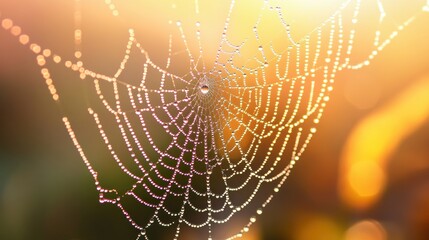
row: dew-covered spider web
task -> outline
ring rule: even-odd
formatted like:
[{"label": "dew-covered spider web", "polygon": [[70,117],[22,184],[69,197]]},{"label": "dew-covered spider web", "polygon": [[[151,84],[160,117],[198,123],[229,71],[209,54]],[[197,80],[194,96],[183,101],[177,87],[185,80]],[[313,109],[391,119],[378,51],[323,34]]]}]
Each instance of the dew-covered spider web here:
[{"label": "dew-covered spider web", "polygon": [[[429,11],[429,2],[421,1],[420,8],[410,17],[399,22],[390,19],[383,0],[351,0],[340,2],[325,20],[303,33],[294,27],[292,13],[288,11],[290,1],[271,0],[259,1],[229,0],[223,7],[208,4],[201,0],[179,1],[145,1],[145,7],[138,10],[142,15],[153,14],[155,4],[166,13],[152,22],[140,23],[161,28],[162,34],[141,32],[137,27],[123,29],[128,38],[114,69],[103,69],[103,58],[91,59],[91,49],[85,49],[85,15],[84,0],[75,0],[74,21],[74,47],[72,56],[68,58],[59,54],[56,50],[38,45],[17,25],[4,15],[0,15],[1,25],[34,53],[42,75],[52,97],[64,113],[62,120],[79,154],[94,179],[101,203],[109,203],[117,206],[131,224],[139,230],[138,239],[152,239],[158,231],[173,239],[181,239],[183,231],[194,231],[198,239],[234,239],[244,235],[280,189],[312,139],[329,100],[338,73],[344,70],[356,70],[368,65],[401,31],[422,13]],[[105,0],[105,11],[116,21],[125,22],[127,9],[116,2]],[[84,103],[85,117],[73,116],[75,110],[62,100],[77,94]],[[65,83],[64,89],[76,82],[83,85],[84,92],[62,94],[60,85]],[[216,15],[219,27],[207,20],[205,15]],[[161,44],[160,50],[152,51],[147,41]],[[366,23],[369,11],[372,15],[370,28]],[[58,73],[61,68],[67,69],[67,77]],[[90,131],[96,133],[90,139],[86,138]],[[152,39],[161,34],[163,39]],[[110,41],[106,38],[99,41]]]}]

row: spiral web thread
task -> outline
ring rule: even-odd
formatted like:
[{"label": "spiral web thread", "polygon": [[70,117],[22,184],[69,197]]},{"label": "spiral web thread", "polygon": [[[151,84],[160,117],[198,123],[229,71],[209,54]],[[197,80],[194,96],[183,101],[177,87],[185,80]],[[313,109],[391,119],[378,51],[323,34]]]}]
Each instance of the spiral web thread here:
[{"label": "spiral web thread", "polygon": [[[99,174],[85,154],[85,147],[81,145],[68,117],[64,116],[62,120],[75,146],[95,181],[101,203],[110,203],[119,207],[131,224],[140,231],[137,238],[148,239],[154,230],[169,229],[174,239],[180,238],[183,228],[206,228],[204,238],[235,238],[243,236],[283,184],[311,140],[329,99],[337,73],[345,69],[359,69],[365,66],[416,18],[416,14],[386,35],[379,27],[373,34],[372,46],[368,56],[356,63],[352,59],[361,5],[361,0],[348,0],[325,22],[299,40],[294,38],[290,26],[285,19],[284,1],[262,1],[260,14],[251,29],[252,35],[241,41],[233,42],[230,26],[237,2],[232,0],[227,14],[214,61],[206,64],[199,21],[193,27],[177,20],[175,28],[179,34],[179,40],[170,35],[167,60],[164,65],[158,64],[150,58],[150,51],[144,48],[137,38],[133,29],[129,29],[129,38],[122,62],[114,75],[108,76],[85,67],[82,58],[81,0],[75,0],[75,57],[73,61],[64,59],[50,50],[30,41],[29,36],[21,32],[21,28],[7,18],[2,18],[2,27],[18,38],[21,44],[29,46],[41,68],[41,72],[54,101],[60,102],[60,97],[46,63],[62,66],[78,74],[82,80],[90,82],[97,96],[99,105],[90,106],[87,110],[98,128],[99,135],[112,159],[121,170],[134,183],[124,190],[105,188],[99,180]],[[144,56],[143,73],[139,84],[130,84],[120,78],[134,52]],[[267,17],[276,16],[277,22],[281,27],[281,43],[267,40],[260,33],[260,27]],[[243,219],[239,212],[247,219],[235,235],[225,236],[214,228],[236,218]],[[174,73],[176,42],[183,48],[188,66],[185,74]],[[372,1],[378,10],[380,27],[387,16],[381,1]],[[257,48],[256,55],[242,60],[242,52],[247,46]],[[120,12],[111,0],[104,0],[113,16],[120,16]],[[137,202],[143,209],[142,217],[135,213],[133,207],[126,207],[129,201]],[[195,12],[200,13],[199,2],[195,0]],[[429,3],[425,4],[421,12],[429,12]],[[115,145],[115,138],[122,139],[122,145]],[[186,28],[195,29],[194,34],[187,34]],[[189,46],[190,42],[197,42],[197,47]],[[112,124],[117,133],[108,133],[112,128]]]}]

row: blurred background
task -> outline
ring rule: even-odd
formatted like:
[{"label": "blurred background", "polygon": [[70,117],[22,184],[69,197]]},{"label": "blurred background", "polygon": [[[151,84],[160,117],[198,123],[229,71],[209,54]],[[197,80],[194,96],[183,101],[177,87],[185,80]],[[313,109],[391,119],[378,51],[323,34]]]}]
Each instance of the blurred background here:
[{"label": "blurred background", "polygon": [[[244,239],[292,240],[429,240],[429,14],[423,14],[383,51],[369,66],[357,71],[344,71],[338,75],[333,94],[315,136],[286,183]],[[91,177],[72,144],[61,121],[61,114],[46,88],[33,55],[2,28],[0,37],[0,239],[134,239],[137,233],[114,205],[101,205]],[[121,55],[122,48],[128,36],[125,31],[118,31],[131,24],[143,36],[152,36],[146,43],[149,49],[159,43],[156,37],[163,34],[161,29],[146,23],[159,12],[144,15],[133,5],[121,7],[127,14],[119,20],[110,20],[110,14],[103,2],[89,1],[83,5],[83,14],[88,20],[83,27],[94,43],[83,46],[90,57],[86,60],[101,72]],[[49,47],[64,56],[73,56],[74,1],[47,1],[1,0],[0,5],[0,17],[12,19],[23,28],[33,41]],[[336,9],[341,1],[306,1],[296,1],[296,25],[320,22]],[[424,1],[399,1],[389,1],[385,8],[394,21],[401,22],[424,5]],[[99,27],[100,22],[109,27]]]}]

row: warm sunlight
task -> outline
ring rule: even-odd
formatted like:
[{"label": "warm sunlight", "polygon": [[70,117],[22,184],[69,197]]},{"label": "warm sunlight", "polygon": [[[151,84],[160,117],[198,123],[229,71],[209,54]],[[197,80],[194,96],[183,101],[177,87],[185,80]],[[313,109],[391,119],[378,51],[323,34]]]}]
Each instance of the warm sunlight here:
[{"label": "warm sunlight", "polygon": [[429,147],[429,44],[429,4],[427,0],[398,1],[378,0],[162,0],[60,0],[1,0],[0,8],[0,195],[0,239],[205,239],[388,240],[427,240],[429,221]]}]

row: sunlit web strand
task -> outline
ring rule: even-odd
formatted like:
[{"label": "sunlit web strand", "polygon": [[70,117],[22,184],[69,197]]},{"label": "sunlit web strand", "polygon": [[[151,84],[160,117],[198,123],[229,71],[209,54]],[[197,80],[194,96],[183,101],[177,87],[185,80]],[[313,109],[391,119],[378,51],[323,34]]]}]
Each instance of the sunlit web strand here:
[{"label": "sunlit web strand", "polygon": [[[293,112],[294,113],[293,117],[290,117],[290,121],[285,125],[289,125],[295,117],[296,114],[298,110],[299,104],[297,104],[296,107]],[[329,46],[330,51],[332,51],[332,41],[333,37],[332,37],[335,33],[333,29],[331,32],[331,34]],[[207,222],[204,223],[199,226],[198,225],[194,225],[185,219],[185,223],[192,226],[198,227],[206,225]],[[297,152],[298,148],[299,138],[299,136],[295,142],[294,152]],[[193,59],[188,47],[187,46],[187,51],[191,59]],[[325,74],[329,74],[329,69],[325,67],[326,68],[324,70]],[[306,71],[308,68],[308,58],[306,58],[306,64],[307,62],[305,69]],[[297,64],[297,69],[300,69],[300,62],[298,59]],[[186,43],[186,39],[185,39],[183,34],[183,30],[181,29],[182,34],[182,38],[183,38],[185,43]],[[301,48],[297,47],[297,56],[300,56],[299,49]],[[304,91],[300,91],[299,97],[301,97],[303,92]],[[321,102],[319,101],[323,98],[319,97],[317,102]],[[228,106],[230,106],[234,104],[228,103],[227,102]],[[242,187],[237,187],[239,188],[237,188],[233,190],[238,190]],[[263,82],[265,83],[266,81],[265,82],[265,77],[263,77]],[[341,52],[341,51],[339,48],[338,53],[342,53]],[[334,25],[336,23],[333,21],[332,25]],[[303,76],[299,76],[297,79],[301,78]],[[260,108],[260,104],[258,104],[258,109]],[[225,67],[223,66],[226,66],[221,64],[220,66]],[[262,87],[266,87],[266,84],[265,84]],[[259,119],[260,122],[264,122],[262,119],[262,121]],[[179,24],[180,29],[181,28],[181,24]],[[339,55],[341,54],[338,54],[337,57],[338,59]],[[264,55],[264,60],[266,61],[265,57]],[[258,121],[258,119],[255,119],[255,121]],[[233,45],[229,44],[230,47]],[[223,70],[228,70],[224,68]],[[265,163],[265,161],[263,165],[262,163],[262,167]],[[232,51],[232,55],[234,54]],[[266,64],[264,61],[264,65]],[[157,220],[159,221],[158,217]],[[317,62],[317,60],[314,61]],[[329,61],[327,60],[326,60],[327,62]],[[235,107],[239,108],[236,106],[235,106]],[[224,143],[223,143],[224,145],[226,144]],[[226,148],[225,145],[224,148]],[[246,161],[246,159],[243,160]],[[251,167],[248,168],[251,169]],[[302,130],[299,132],[300,133]],[[235,145],[238,146],[240,145]],[[302,152],[301,150],[300,153]]]}]

